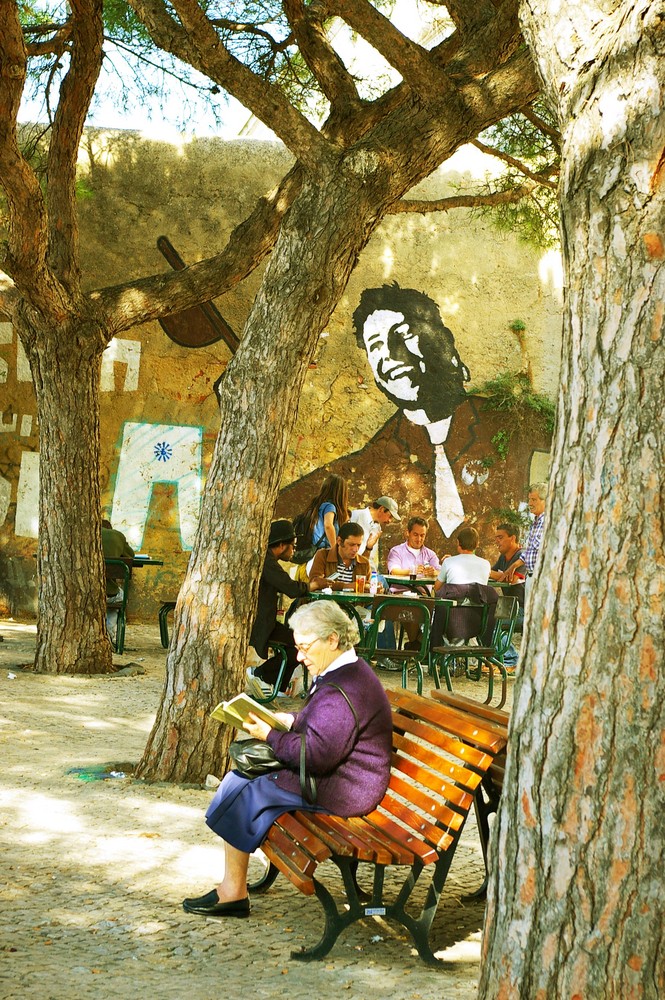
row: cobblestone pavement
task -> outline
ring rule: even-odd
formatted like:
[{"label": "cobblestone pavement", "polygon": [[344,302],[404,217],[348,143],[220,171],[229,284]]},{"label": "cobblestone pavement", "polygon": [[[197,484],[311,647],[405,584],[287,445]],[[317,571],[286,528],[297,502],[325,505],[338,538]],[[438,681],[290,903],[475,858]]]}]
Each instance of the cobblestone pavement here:
[{"label": "cobblestone pavement", "polygon": [[[449,1000],[476,997],[483,905],[462,903],[461,896],[482,882],[483,866],[475,823],[470,819],[454,861],[431,937],[444,961],[440,969],[429,968],[416,955],[403,929],[375,918],[358,923],[345,932],[324,961],[304,964],[290,960],[290,950],[317,941],[323,926],[318,901],[302,896],[281,877],[266,895],[255,897],[250,920],[217,921],[184,914],[181,898],[206,892],[220,878],[222,857],[218,842],[202,821],[210,791],[169,785],[145,785],[121,774],[140,758],[163,686],[165,654],[159,645],[157,628],[129,625],[127,655],[115,658],[118,666],[138,661],[146,674],[84,678],[37,675],[19,668],[32,662],[35,643],[34,626],[0,620],[0,747],[0,833],[3,877],[0,881],[0,999],[38,996],[42,1000],[153,997],[157,998],[280,997],[392,997],[417,1000]],[[105,765],[111,765],[117,776],[100,779]],[[399,683],[398,674],[382,674],[386,683]]]}]

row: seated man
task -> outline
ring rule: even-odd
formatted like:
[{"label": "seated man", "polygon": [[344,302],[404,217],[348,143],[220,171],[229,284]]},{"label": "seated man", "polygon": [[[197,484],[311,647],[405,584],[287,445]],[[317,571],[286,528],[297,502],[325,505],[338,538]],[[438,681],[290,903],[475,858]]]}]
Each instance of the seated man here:
[{"label": "seated man", "polygon": [[[279,560],[288,561],[294,550],[295,532],[292,522],[282,518],[271,523],[267,550],[259,586],[257,610],[249,641],[260,656],[266,658],[270,641],[279,642],[286,647],[287,665],[281,685],[281,690],[286,690],[298,662],[292,630],[277,620],[278,594],[282,593],[294,599],[327,586],[327,580],[306,583],[293,580],[279,564]],[[254,670],[254,675],[266,684],[274,687],[281,663],[281,657],[275,654]]]},{"label": "seated man", "polygon": [[[503,593],[507,596],[513,596],[517,598],[519,605],[519,612],[515,627],[517,631],[521,631],[524,618],[524,606],[525,592],[524,583],[519,579],[525,572],[523,561],[523,553],[519,543],[519,530],[516,526],[509,523],[502,523],[496,528],[495,539],[499,552],[499,558],[492,567],[490,574],[490,579],[502,582],[514,583],[514,586],[504,588]],[[504,665],[515,667],[518,660],[518,653],[512,642],[504,655]]]},{"label": "seated man", "polygon": [[[115,636],[119,611],[124,599],[124,591],[115,577],[120,567],[108,566],[106,570],[106,594],[107,598],[106,623],[107,632],[111,641],[115,643]],[[134,551],[129,545],[124,534],[113,528],[109,519],[102,519],[102,544],[104,558],[121,559],[131,567]]]},{"label": "seated man", "polygon": [[311,589],[321,589],[329,587],[336,591],[354,590],[356,576],[363,576],[369,584],[370,570],[369,559],[359,554],[364,535],[363,527],[353,521],[348,521],[340,528],[336,544],[328,549],[321,549],[316,554],[309,572],[310,588],[315,581],[319,586]]},{"label": "seated man", "polygon": [[382,532],[382,528],[393,519],[399,520],[397,503],[393,498],[386,496],[381,496],[365,508],[353,510],[350,516],[350,520],[359,524],[364,529],[364,538],[358,554],[366,554],[371,568],[379,575],[379,538]]},{"label": "seated man", "polygon": [[[405,542],[391,548],[388,555],[387,563],[388,575],[400,570],[419,575],[435,578],[440,568],[440,562],[435,552],[424,545],[429,524],[424,517],[414,516],[409,519],[405,536]],[[403,623],[409,640],[405,648],[415,649],[420,647],[419,635],[420,631],[418,626],[411,623]],[[421,588],[395,585],[390,586],[392,594],[414,589],[419,592]],[[427,589],[422,587],[422,592],[427,596]]]},{"label": "seated man", "polygon": [[475,555],[475,550],[478,546],[479,538],[477,531],[471,527],[465,527],[459,531],[456,538],[458,554],[454,556],[447,555],[443,556],[442,564],[435,587],[435,592],[439,591],[444,584],[465,584],[476,583],[484,585],[488,583],[491,567],[489,561]]},{"label": "seated man", "polygon": [[[428,528],[428,521],[424,518],[415,515],[409,519],[405,536],[406,541],[390,549],[387,561],[388,574],[390,575],[397,569],[407,570],[411,573],[415,572],[419,575],[435,577],[440,569],[440,562],[435,552],[424,545]],[[398,591],[403,588],[391,587],[391,590]]]}]

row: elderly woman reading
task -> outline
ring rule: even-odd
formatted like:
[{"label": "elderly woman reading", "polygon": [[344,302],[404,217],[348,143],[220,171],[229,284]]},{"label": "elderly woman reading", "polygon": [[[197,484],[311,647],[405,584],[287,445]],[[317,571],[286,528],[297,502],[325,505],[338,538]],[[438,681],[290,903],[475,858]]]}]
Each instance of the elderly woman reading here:
[{"label": "elderly woman reading", "polygon": [[[297,610],[290,619],[299,656],[314,679],[303,709],[295,715],[279,712],[279,717],[290,729],[286,732],[275,731],[255,716],[244,726],[251,735],[267,741],[285,768],[249,780],[233,770],[224,778],[206,814],[206,822],[225,842],[225,876],[218,886],[202,897],[185,899],[182,906],[188,912],[211,916],[247,917],[251,909],[247,892],[247,873],[250,853],[260,846],[275,819],[283,813],[298,810],[317,810],[343,816],[363,815],[375,808],[386,792],[390,773],[392,722],[390,706],[383,687],[368,664],[357,656],[352,644],[358,640],[357,627],[335,603],[326,601],[309,604]],[[314,806],[301,795],[299,774],[302,732],[305,736],[307,774],[317,780],[317,801]]]}]

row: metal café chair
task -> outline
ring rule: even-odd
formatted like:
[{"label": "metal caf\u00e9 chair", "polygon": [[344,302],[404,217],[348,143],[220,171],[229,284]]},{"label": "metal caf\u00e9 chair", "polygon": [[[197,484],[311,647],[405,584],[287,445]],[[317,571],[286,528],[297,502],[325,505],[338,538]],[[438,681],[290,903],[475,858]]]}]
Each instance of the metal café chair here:
[{"label": "metal caf\u00e9 chair", "polygon": [[109,604],[107,599],[107,607],[118,612],[116,629],[115,650],[118,654],[124,653],[124,645],[126,625],[126,611],[131,573],[129,565],[123,559],[105,558],[106,570],[106,579],[117,581],[122,588],[123,596],[120,604],[113,603]]},{"label": "metal caf\u00e9 chair", "polygon": [[286,648],[282,643],[270,641],[268,645],[268,650],[280,657],[280,664],[278,669],[278,673],[270,693],[266,695],[259,695],[257,690],[252,692],[253,699],[257,702],[265,704],[272,702],[277,696],[280,690],[287,664],[287,657]]},{"label": "metal caf\u00e9 chair", "polygon": [[[484,703],[490,704],[494,695],[494,673],[496,669],[501,677],[501,699],[496,707],[501,708],[505,703],[507,692],[507,673],[502,659],[509,645],[518,611],[517,598],[501,596],[496,603],[490,644],[483,643],[483,638],[486,634],[489,615],[489,605],[468,601],[448,610],[444,620],[435,624],[436,636],[432,643],[430,653],[430,667],[436,687],[440,688],[440,670],[443,674],[447,689],[452,692],[451,666],[461,660],[463,664],[464,674],[469,680],[478,681],[483,675],[483,667],[488,671],[488,693]],[[453,628],[453,614],[456,622]],[[463,640],[456,643],[455,638]],[[468,624],[464,627],[465,618]]]},{"label": "metal caf\u00e9 chair", "polygon": [[417,693],[422,695],[423,679],[423,663],[428,664],[431,617],[434,604],[434,599],[421,598],[377,597],[372,607],[372,623],[368,632],[368,646],[365,654],[369,660],[374,659],[377,651],[377,643],[380,625],[382,621],[390,620],[401,625],[412,624],[419,626],[419,645],[417,649],[402,648],[400,644],[406,633],[405,629],[398,640],[398,648],[390,651],[390,658],[402,663],[402,687],[406,689],[408,685],[408,671],[410,666],[416,670]]}]

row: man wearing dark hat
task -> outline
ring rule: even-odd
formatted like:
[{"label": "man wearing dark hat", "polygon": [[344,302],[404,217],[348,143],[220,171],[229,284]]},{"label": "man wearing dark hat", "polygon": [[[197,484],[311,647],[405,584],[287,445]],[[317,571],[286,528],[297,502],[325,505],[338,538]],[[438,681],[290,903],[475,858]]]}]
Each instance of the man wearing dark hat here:
[{"label": "man wearing dark hat", "polygon": [[[277,620],[278,597],[280,593],[292,598],[298,598],[328,585],[328,580],[318,580],[307,583],[293,580],[280,564],[279,560],[289,561],[294,552],[295,534],[293,523],[285,518],[271,523],[267,552],[259,585],[257,612],[250,638],[250,643],[261,657],[267,657],[270,641],[278,642],[286,646],[287,666],[281,685],[282,690],[286,689],[298,662],[292,630]],[[268,658],[254,671],[254,675],[266,684],[275,686],[281,661],[279,654]]]}]

